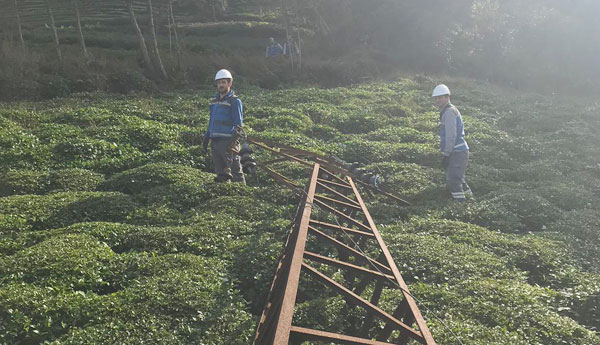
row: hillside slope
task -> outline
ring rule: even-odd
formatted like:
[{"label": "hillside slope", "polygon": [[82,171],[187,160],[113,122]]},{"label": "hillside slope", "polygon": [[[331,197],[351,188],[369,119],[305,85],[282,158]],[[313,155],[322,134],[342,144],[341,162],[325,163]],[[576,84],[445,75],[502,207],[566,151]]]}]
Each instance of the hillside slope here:
[{"label": "hillside slope", "polygon": [[[0,344],[101,344],[249,344],[299,198],[277,186],[264,173],[248,179],[249,187],[213,184],[209,157],[197,146],[209,117],[206,110],[212,90],[159,96],[87,94],[52,101],[3,104],[0,113],[0,246]],[[520,95],[470,81],[448,81],[455,91],[454,101],[463,113],[473,154],[467,177],[477,198],[465,205],[453,205],[447,197],[437,150],[437,114],[428,96],[434,82],[424,76],[387,83],[373,83],[333,89],[296,88],[272,92],[253,88],[238,90],[245,106],[245,124],[253,135],[367,164],[385,177],[387,186],[404,195],[414,206],[404,208],[378,196],[367,199],[372,214],[439,344],[600,344],[600,261],[599,256],[600,150],[598,105],[584,100],[563,101],[536,95]],[[295,323],[306,326],[321,325],[332,331],[354,328],[340,302],[324,292],[314,300],[298,306]],[[307,174],[291,163],[282,168],[304,184]],[[392,304],[399,297],[384,291],[382,306]]]}]

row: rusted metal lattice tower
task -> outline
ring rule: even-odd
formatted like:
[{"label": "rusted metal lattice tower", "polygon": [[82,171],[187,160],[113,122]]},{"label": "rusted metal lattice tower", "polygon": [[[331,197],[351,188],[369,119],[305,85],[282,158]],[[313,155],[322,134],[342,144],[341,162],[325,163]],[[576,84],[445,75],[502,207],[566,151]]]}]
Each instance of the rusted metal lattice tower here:
[{"label": "rusted metal lattice tower", "polygon": [[[429,345],[436,344],[419,309],[373,221],[360,194],[352,174],[309,152],[286,147],[272,149],[273,143],[267,145],[258,140],[249,139],[249,142],[292,161],[312,166],[312,175],[303,195],[303,200],[298,210],[293,230],[290,232],[258,325],[253,345],[299,345],[306,341],[323,343],[348,344],[371,344],[375,345],[419,343]],[[292,324],[297,299],[308,299],[299,290],[306,281],[317,281],[326,286],[331,295],[342,295],[348,309],[360,305],[364,310],[364,316],[355,329],[347,330],[344,334],[301,327]],[[400,291],[402,300],[393,311],[386,312],[378,305],[384,288]],[[291,188],[298,188],[297,184],[264,165],[260,166],[281,183]],[[336,277],[332,277],[337,271],[343,274]],[[307,159],[316,161],[310,164]]]}]

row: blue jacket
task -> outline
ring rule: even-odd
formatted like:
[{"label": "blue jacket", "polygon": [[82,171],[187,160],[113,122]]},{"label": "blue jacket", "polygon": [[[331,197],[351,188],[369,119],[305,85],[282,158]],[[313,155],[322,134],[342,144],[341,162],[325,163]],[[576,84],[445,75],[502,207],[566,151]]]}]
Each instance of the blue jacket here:
[{"label": "blue jacket", "polygon": [[282,46],[278,43],[274,43],[274,44],[267,47],[266,53],[266,57],[273,57],[278,56],[283,54],[283,50]]},{"label": "blue jacket", "polygon": [[242,126],[243,122],[243,109],[241,100],[235,95],[233,89],[222,98],[217,94],[210,104],[210,117],[208,129],[205,135],[208,138],[214,138],[231,137],[234,131],[237,126]]},{"label": "blue jacket", "polygon": [[467,151],[469,148],[464,138],[464,126],[461,115],[457,108],[450,103],[441,109],[440,114],[440,149],[445,156],[449,156],[453,151]]}]

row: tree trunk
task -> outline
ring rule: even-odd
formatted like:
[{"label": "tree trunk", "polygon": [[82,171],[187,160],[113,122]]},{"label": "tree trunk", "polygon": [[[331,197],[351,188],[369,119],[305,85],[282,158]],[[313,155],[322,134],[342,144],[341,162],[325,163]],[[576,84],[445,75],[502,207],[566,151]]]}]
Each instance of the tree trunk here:
[{"label": "tree trunk", "polygon": [[160,74],[162,78],[167,79],[169,78],[165,70],[161,59],[157,41],[157,38],[155,29],[153,12],[152,7],[152,0],[148,0],[148,5],[149,19],[151,35],[152,35],[153,54],[155,62],[155,68]]},{"label": "tree trunk", "polygon": [[19,39],[21,44],[22,49],[25,50],[25,44],[22,32],[22,28],[21,24],[20,17],[19,13],[17,0],[14,0],[15,15],[17,24],[18,30]]},{"label": "tree trunk", "polygon": [[82,49],[83,54],[86,59],[88,58],[88,53],[86,47],[81,25],[80,14],[77,2],[79,0],[72,0],[72,4],[74,8],[76,17],[76,24],[78,32],[78,39]]},{"label": "tree trunk", "polygon": [[128,0],[127,2],[129,15],[133,26],[137,36],[140,47],[140,51],[142,54],[146,67],[150,69],[153,73],[154,71],[153,66],[151,61],[145,41],[141,30],[136,19],[135,14],[133,8],[133,0]]},{"label": "tree trunk", "polygon": [[45,4],[49,15],[51,26],[54,36],[55,46],[59,60],[62,60],[62,55],[60,50],[59,39],[56,26],[55,21],[52,10],[50,5],[49,0],[45,0]]},{"label": "tree trunk", "polygon": [[172,27],[175,39],[175,45],[177,56],[177,67],[180,68],[181,66],[181,48],[179,40],[178,35],[176,24],[173,12],[173,8],[172,6],[173,0],[169,0],[169,4],[170,12]]},{"label": "tree trunk", "polygon": [[169,41],[169,53],[172,54],[172,36],[171,17],[171,11],[170,0],[169,3],[167,7],[167,17],[168,23]]},{"label": "tree trunk", "polygon": [[215,4],[214,0],[212,1],[211,1],[213,17],[213,22],[217,22],[216,13]]}]

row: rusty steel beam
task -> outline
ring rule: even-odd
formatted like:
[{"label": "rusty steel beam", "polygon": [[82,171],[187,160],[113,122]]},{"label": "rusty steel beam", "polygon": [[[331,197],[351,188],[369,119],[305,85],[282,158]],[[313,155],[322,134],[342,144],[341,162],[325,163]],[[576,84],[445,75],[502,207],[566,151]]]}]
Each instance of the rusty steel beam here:
[{"label": "rusty steel beam", "polygon": [[316,203],[318,207],[323,208],[332,213],[359,227],[360,229],[361,227],[363,231],[370,232],[373,230],[368,226],[344,213],[325,203],[315,198],[314,202]]},{"label": "rusty steel beam", "polygon": [[336,199],[327,197],[327,196],[316,194],[315,197],[321,200],[329,201],[334,203],[340,206],[350,208],[356,210],[361,210],[360,206],[359,206],[341,201]]},{"label": "rusty steel beam", "polygon": [[289,154],[279,151],[264,144],[259,142],[248,140],[250,142],[255,145],[260,147],[273,153],[287,158],[291,160],[302,164],[308,166],[312,167],[313,163],[300,159],[290,154]]},{"label": "rusty steel beam", "polygon": [[371,263],[376,266],[386,274],[390,274],[392,272],[390,268],[379,262],[365,255],[359,251],[332,237],[327,235],[326,234],[311,226],[309,226],[310,232],[325,240],[329,241],[339,249],[344,250],[350,253],[359,259],[367,261]]},{"label": "rusty steel beam", "polygon": [[387,247],[375,225],[365,204],[357,190],[352,178],[347,177],[349,184],[351,184],[357,200],[360,204],[369,225],[375,235],[380,247],[389,267],[390,267],[397,282],[406,301],[425,342],[423,343],[429,345],[434,345],[436,344],[416,303],[412,296],[409,292],[408,287],[402,277]]},{"label": "rusty steel beam", "polygon": [[304,251],[304,257],[312,261],[321,263],[338,268],[350,270],[356,273],[367,275],[374,279],[385,280],[389,279],[393,281],[394,277],[390,275],[386,275],[382,273],[349,263],[324,256],[312,252]]},{"label": "rusty steel beam", "polygon": [[316,188],[316,182],[318,177],[319,165],[315,164],[313,169],[313,173],[305,196],[305,202],[297,232],[298,232],[291,258],[290,268],[284,289],[285,293],[282,302],[281,311],[278,316],[278,325],[274,336],[273,345],[288,345],[291,325],[302,263],[312,208],[312,204]]},{"label": "rusty steel beam", "polygon": [[[365,344],[382,345],[396,345],[407,344],[411,339],[425,345],[436,345],[421,314],[371,217],[357,188],[358,181],[354,181],[350,174],[346,174],[346,181],[324,169],[323,164],[338,174],[340,169],[330,163],[316,163],[313,167],[312,174],[296,216],[293,229],[288,236],[283,254],[274,277],[256,333],[253,345],[300,345],[304,341],[319,341],[357,345]],[[302,270],[314,280],[319,281],[343,296],[347,306],[360,305],[368,314],[355,330],[360,336],[365,335],[366,339],[345,334],[339,334],[296,327],[292,323],[296,301],[303,294],[298,290]],[[272,148],[261,142],[252,143],[281,157],[268,163],[289,160],[307,165],[312,163],[295,156],[301,156],[321,162],[325,159],[305,151],[276,145]],[[400,288],[404,299],[392,315],[377,306],[384,287]],[[336,247],[337,258],[305,250],[309,240],[313,241],[317,238]],[[309,262],[326,265],[342,271],[346,280],[341,284],[319,271],[316,266],[310,266]],[[293,189],[299,189],[297,183],[262,164],[258,165],[278,182]],[[315,206],[343,222],[344,226],[311,219]],[[341,241],[320,231],[316,227],[350,235],[356,249]],[[379,258],[372,259],[360,249],[366,245],[369,239],[376,240],[368,243],[378,247]],[[374,281],[375,285],[369,301],[359,295]],[[385,328],[374,328],[374,318],[385,323]],[[400,335],[393,340],[389,339],[393,330],[398,330]],[[363,277],[355,288],[357,276]],[[372,186],[365,185],[370,191]]]},{"label": "rusty steel beam", "polygon": [[291,332],[293,337],[302,341],[317,341],[332,342],[337,344],[350,345],[393,345],[395,344],[368,339],[364,339],[356,337],[339,334],[323,331],[294,326],[291,326]]},{"label": "rusty steel beam", "polygon": [[282,184],[287,187],[294,190],[297,189],[301,189],[301,187],[293,181],[282,175],[271,169],[270,168],[259,163],[260,164],[256,164],[261,168],[264,169],[266,173],[274,179]]},{"label": "rusty steel beam", "polygon": [[324,168],[323,167],[321,164],[321,170],[331,177],[336,180],[340,183],[347,184],[347,182],[343,179],[339,177],[333,173]]},{"label": "rusty steel beam", "polygon": [[[379,300],[381,296],[384,286],[384,280],[378,280],[375,286],[375,288],[370,300],[370,303],[378,307]],[[368,312],[366,317],[361,328],[360,334],[367,334],[372,326],[373,322],[372,322],[374,316],[372,312]]]},{"label": "rusty steel beam", "polygon": [[344,188],[349,190],[353,190],[352,189],[351,185],[347,184],[343,184],[335,182],[328,180],[322,179],[318,179],[318,182],[330,185],[336,187]]},{"label": "rusty steel beam", "polygon": [[344,200],[345,200],[349,203],[353,204],[357,206],[360,206],[357,202],[351,199],[345,195],[319,182],[317,182],[318,186],[319,187],[339,197]]},{"label": "rusty steel beam", "polygon": [[302,268],[310,275],[324,284],[338,291],[347,297],[353,300],[353,302],[361,306],[370,312],[389,322],[397,329],[409,335],[413,339],[423,344],[427,344],[421,333],[415,330],[381,309],[378,307],[365,300],[360,296],[330,278],[311,266],[303,263]]},{"label": "rusty steel beam", "polygon": [[321,221],[311,220],[310,224],[315,225],[332,230],[341,231],[354,235],[356,235],[367,238],[375,238],[375,235],[373,233],[365,232],[358,230],[350,228],[324,222]]},{"label": "rusty steel beam", "polygon": [[[274,280],[272,289],[280,290],[283,294],[280,299],[273,299],[271,307],[275,305],[275,310],[269,313],[270,310],[265,309],[261,318],[262,323],[257,328],[254,345],[288,345],[290,330],[294,309],[304,251],[305,247],[312,208],[312,204],[316,188],[316,182],[318,175],[319,165],[315,164],[312,177],[307,187],[303,203],[304,207],[299,210],[295,228],[288,238],[284,257],[281,262],[283,274],[280,279],[281,283]],[[269,327],[269,323],[275,322],[276,319],[276,327]],[[281,284],[281,289],[276,288]],[[273,332],[272,337],[269,333]]]}]

